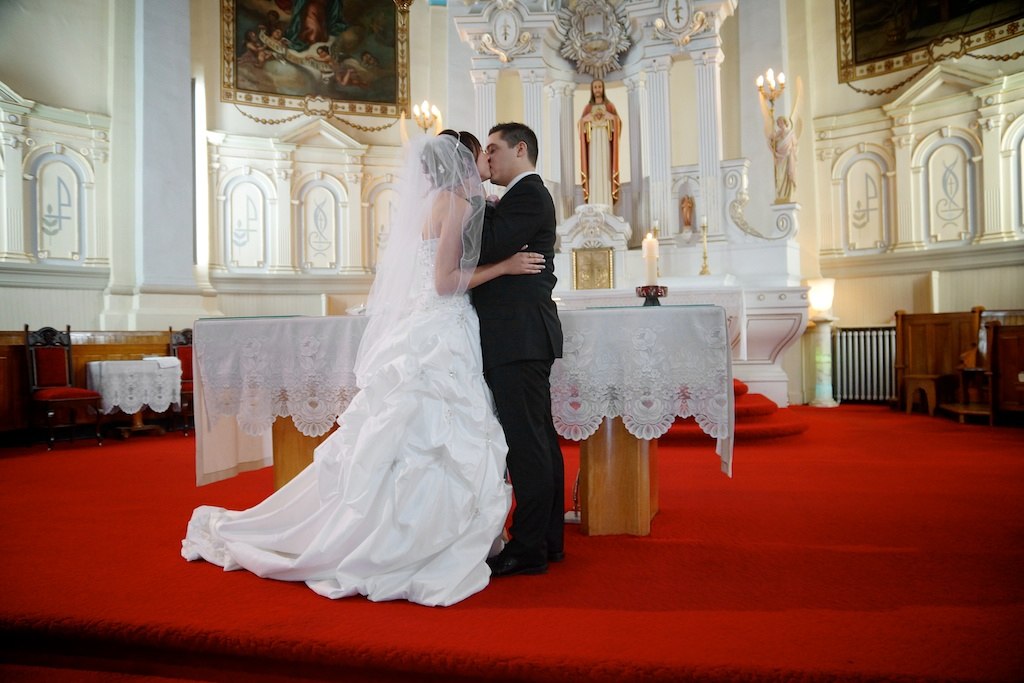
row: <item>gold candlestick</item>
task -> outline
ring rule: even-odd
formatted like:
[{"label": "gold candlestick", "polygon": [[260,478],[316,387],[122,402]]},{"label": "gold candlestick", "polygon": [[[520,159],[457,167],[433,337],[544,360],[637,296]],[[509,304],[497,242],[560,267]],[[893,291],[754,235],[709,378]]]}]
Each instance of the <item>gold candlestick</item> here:
[{"label": "gold candlestick", "polygon": [[707,226],[706,221],[703,221],[701,226],[702,238],[702,266],[699,275],[710,275],[711,273],[708,264],[707,232]]}]

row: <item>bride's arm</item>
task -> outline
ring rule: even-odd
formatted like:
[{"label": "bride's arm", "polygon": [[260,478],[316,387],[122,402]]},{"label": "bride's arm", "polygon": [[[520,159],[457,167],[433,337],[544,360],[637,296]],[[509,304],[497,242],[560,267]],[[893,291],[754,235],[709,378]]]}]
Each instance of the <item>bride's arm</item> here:
[{"label": "bride's arm", "polygon": [[521,251],[497,263],[477,266],[469,282],[469,288],[473,288],[498,277],[505,275],[528,275],[543,272],[545,265],[545,260],[543,254],[533,252]]},{"label": "bride's arm", "polygon": [[[469,210],[469,203],[459,197],[453,201],[449,193],[442,193],[435,204],[436,219],[441,225],[440,240],[435,268],[435,288],[439,295],[449,295],[457,291],[462,280],[463,274],[461,266],[462,242],[462,228],[465,212]],[[469,279],[467,288],[472,288],[503,275],[528,275],[542,272],[545,267],[545,259],[542,253],[520,251],[499,262],[477,266]],[[448,210],[453,205],[456,210]]]}]

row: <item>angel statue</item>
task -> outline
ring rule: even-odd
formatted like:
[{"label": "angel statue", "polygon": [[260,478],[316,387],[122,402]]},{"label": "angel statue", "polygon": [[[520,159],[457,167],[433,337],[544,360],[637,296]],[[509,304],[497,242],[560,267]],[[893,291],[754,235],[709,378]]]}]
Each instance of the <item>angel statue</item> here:
[{"label": "angel statue", "polygon": [[765,134],[774,159],[774,168],[776,203],[789,203],[796,188],[797,150],[799,136],[801,135],[803,123],[798,114],[802,88],[801,79],[796,79],[796,91],[791,112],[789,117],[781,115],[775,118],[773,103],[762,93],[759,98],[761,108],[765,123]]}]

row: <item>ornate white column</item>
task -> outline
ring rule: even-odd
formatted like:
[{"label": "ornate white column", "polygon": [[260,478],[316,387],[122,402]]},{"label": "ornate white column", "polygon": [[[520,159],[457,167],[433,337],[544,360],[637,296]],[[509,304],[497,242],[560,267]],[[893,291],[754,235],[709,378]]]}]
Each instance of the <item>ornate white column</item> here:
[{"label": "ornate white column", "polygon": [[473,84],[476,116],[476,129],[481,137],[481,141],[486,144],[487,132],[497,119],[496,108],[496,84],[498,73],[496,69],[475,69],[470,71],[470,76]]},{"label": "ornate white column", "polygon": [[519,71],[524,101],[524,123],[532,129],[537,137],[541,148],[538,156],[536,168],[542,178],[547,177],[542,144],[545,138],[544,123],[542,107],[543,103],[542,98],[545,74],[543,70],[535,69],[523,69]]},{"label": "ornate white column", "polygon": [[548,138],[551,149],[548,153],[555,160],[548,170],[548,178],[557,183],[558,192],[554,198],[557,220],[561,222],[573,212],[573,200],[575,188],[575,153],[574,149],[575,127],[573,116],[573,95],[575,88],[575,82],[558,80],[545,86],[545,91],[549,99],[549,118],[554,124],[549,132]]},{"label": "ornate white column", "polygon": [[711,40],[701,41],[702,46],[690,52],[695,66],[697,91],[696,96],[698,119],[698,135],[699,169],[701,177],[701,197],[695,209],[695,221],[699,222],[701,216],[705,216],[708,224],[708,234],[721,234],[723,230],[723,215],[719,188],[720,184],[722,148],[720,80],[721,64],[724,58],[717,32]]},{"label": "ornate white column", "polygon": [[650,226],[650,207],[642,200],[649,195],[647,186],[650,178],[648,147],[650,136],[642,133],[651,130],[652,123],[649,118],[648,94],[646,88],[646,75],[642,70],[637,73],[628,76],[623,80],[627,90],[627,105],[630,121],[637,122],[630,126],[628,132],[630,144],[631,193],[633,212],[631,223],[636,226],[629,245],[634,246],[642,239],[643,233],[641,226]]},{"label": "ornate white column", "polygon": [[649,185],[646,195],[648,201],[649,223],[640,222],[639,229],[646,231],[656,219],[663,226],[670,226],[669,217],[673,213],[671,186],[671,119],[669,109],[669,70],[671,66],[671,57],[665,56],[646,60],[646,88],[639,91],[646,94],[647,117],[640,119],[646,123],[641,133],[648,138],[644,148],[645,156],[649,161],[644,167],[649,175]]}]

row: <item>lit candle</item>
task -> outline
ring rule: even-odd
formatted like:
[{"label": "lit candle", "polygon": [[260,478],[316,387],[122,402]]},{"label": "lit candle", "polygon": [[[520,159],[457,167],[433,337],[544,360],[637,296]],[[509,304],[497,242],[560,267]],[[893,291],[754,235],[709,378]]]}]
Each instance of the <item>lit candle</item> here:
[{"label": "lit candle", "polygon": [[645,279],[644,284],[649,285],[653,285],[657,284],[658,242],[650,231],[642,242],[642,254],[645,265]]}]

